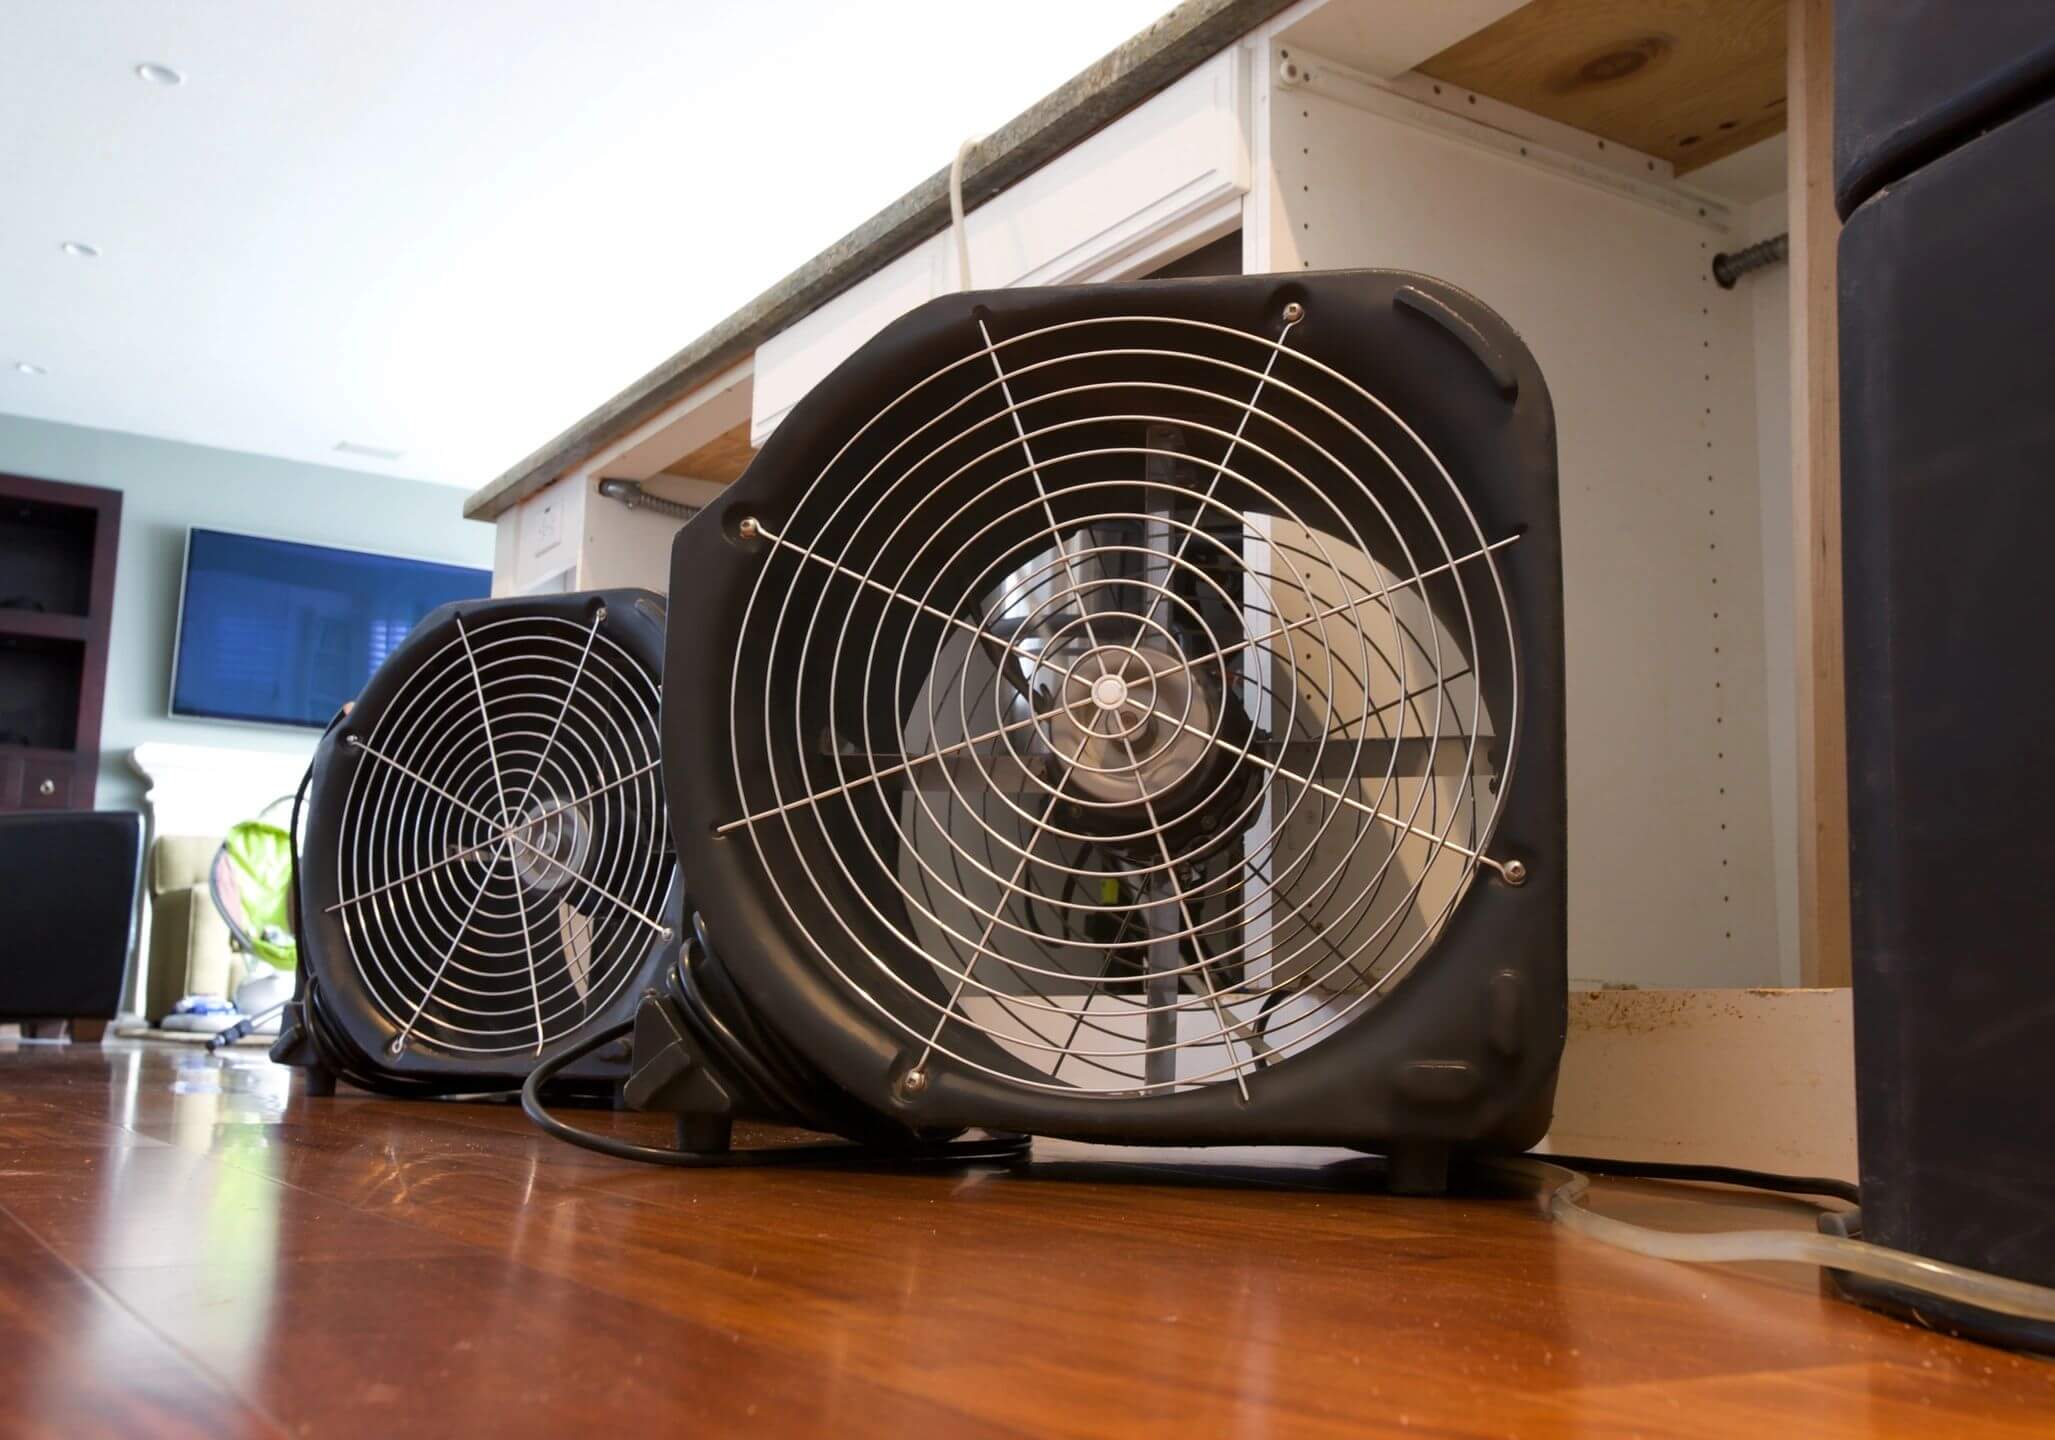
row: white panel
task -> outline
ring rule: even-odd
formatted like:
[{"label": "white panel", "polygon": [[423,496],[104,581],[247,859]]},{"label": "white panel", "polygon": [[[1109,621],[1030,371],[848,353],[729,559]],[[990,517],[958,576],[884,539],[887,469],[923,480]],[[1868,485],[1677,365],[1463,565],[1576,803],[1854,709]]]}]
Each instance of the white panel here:
[{"label": "white panel", "polygon": [[1857,1180],[1855,1077],[1851,990],[1841,989],[1608,990],[1572,994],[1552,1128],[1540,1150],[1646,1161],[1715,1164]]},{"label": "white panel", "polygon": [[669,591],[669,547],[682,522],[647,509],[634,509],[596,494],[597,479],[583,472],[566,476],[502,515],[498,520],[492,593],[497,596],[563,593],[574,590],[635,586],[663,594]]},{"label": "white panel", "polygon": [[576,578],[577,589],[600,589],[630,586],[668,595],[670,587],[670,553],[677,532],[685,522],[648,509],[633,508],[596,493],[597,481],[586,479],[585,486],[583,535]]},{"label": "white panel", "polygon": [[584,521],[584,477],[573,475],[559,479],[502,517],[496,547],[493,591],[495,595],[534,593],[541,582],[578,567]]},{"label": "white panel", "polygon": [[944,290],[944,236],[935,236],[760,345],[756,353],[756,378],[753,396],[751,444],[759,448],[790,408],[835,367],[890,322]]},{"label": "white panel", "polygon": [[1061,283],[1131,274],[1162,257],[1157,238],[1230,207],[1236,213],[1249,183],[1241,95],[1242,57],[1230,49],[968,216],[973,281],[977,286]]},{"label": "white panel", "polygon": [[520,536],[519,506],[501,512],[495,522],[495,541],[492,588],[491,592],[494,598],[515,593],[515,577]]},{"label": "white panel", "polygon": [[1304,89],[1270,89],[1269,232],[1250,248],[1273,269],[1385,266],[1419,270],[1465,287],[1505,315],[1533,349],[1552,392],[1559,428],[1567,619],[1572,975],[1660,985],[1754,985],[1778,980],[1766,755],[1764,632],[1751,329],[1748,302],[1713,286],[1707,269],[1722,237],[1697,216],[1457,135],[1376,115]]},{"label": "white panel", "polygon": [[[967,216],[973,281],[979,288],[1111,278],[1132,274],[1234,228],[1249,180],[1241,98],[1243,57],[1231,48]],[[935,295],[957,287],[953,240],[946,232],[923,244],[763,344],[757,351],[751,443],[760,445],[795,402],[884,326]]]},{"label": "white panel", "polygon": [[[1742,279],[1736,290],[1752,314],[1760,481],[1760,540],[1763,558],[1766,703],[1778,960],[1782,985],[1797,985],[1801,976],[1798,934],[1795,555],[1793,541],[1790,290],[1791,267],[1782,264]],[[1787,230],[1786,201],[1781,191],[1749,206],[1733,245],[1746,245]]]}]

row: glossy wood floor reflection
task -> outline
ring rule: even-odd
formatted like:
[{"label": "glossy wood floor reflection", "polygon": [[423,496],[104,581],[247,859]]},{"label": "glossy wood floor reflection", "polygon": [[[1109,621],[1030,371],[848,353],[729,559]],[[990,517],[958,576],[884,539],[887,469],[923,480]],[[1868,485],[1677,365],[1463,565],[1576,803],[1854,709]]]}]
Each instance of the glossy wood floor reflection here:
[{"label": "glossy wood floor reflection", "polygon": [[[1634,1258],[1551,1229],[1523,1199],[1398,1200],[1377,1193],[1368,1164],[1320,1153],[1214,1156],[1204,1166],[1049,1144],[1023,1169],[940,1173],[670,1172],[610,1162],[537,1136],[512,1107],[304,1098],[292,1076],[256,1058],[219,1062],[179,1048],[0,1046],[0,1433],[69,1436],[691,1434],[882,1436],[1541,1435],[2055,1434],[2055,1366],[1936,1336],[1821,1298],[1810,1273],[1694,1269]],[[1605,1207],[1671,1224],[1733,1223],[1738,1209],[1615,1184]],[[1798,1207],[1749,1201],[1749,1218],[1804,1223]],[[635,1131],[648,1121],[597,1115],[595,1124]]]}]

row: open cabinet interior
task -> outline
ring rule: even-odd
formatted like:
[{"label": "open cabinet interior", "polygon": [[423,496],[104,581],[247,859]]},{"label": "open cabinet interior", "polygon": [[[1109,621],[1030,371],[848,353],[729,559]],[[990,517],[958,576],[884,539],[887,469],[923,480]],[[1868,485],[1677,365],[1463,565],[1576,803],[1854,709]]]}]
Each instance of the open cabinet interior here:
[{"label": "open cabinet interior", "polygon": [[[1764,0],[1403,4],[1395,0],[1311,0],[1289,8],[969,213],[970,278],[978,288],[1174,274],[1385,268],[1416,270],[1466,289],[1506,318],[1534,352],[1551,392],[1558,426],[1568,654],[1570,943],[1572,983],[1656,987],[1767,987],[1799,983],[1789,270],[1775,265],[1721,287],[1712,259],[1785,231],[1785,5]],[[600,479],[631,479],[656,497],[699,504],[739,474],[796,400],[880,328],[933,296],[959,288],[954,243],[945,230],[890,258],[763,342],[741,363],[501,516],[501,591],[666,583],[672,520],[598,495]],[[691,624],[692,597],[673,595],[673,624]]]},{"label": "open cabinet interior", "polygon": [[1345,38],[1331,7],[1271,38],[1253,86],[1252,138],[1263,163],[1250,199],[1244,261],[1253,272],[1385,266],[1425,272],[1469,290],[1502,314],[1532,347],[1550,387],[1558,422],[1567,627],[1572,977],[1578,981],[1669,986],[1740,986],[1796,983],[1788,680],[1791,646],[1787,325],[1780,268],[1720,287],[1711,259],[1783,228],[1778,140],[1678,179],[1671,164],[1415,72],[1389,80],[1366,74],[1306,46],[1295,31]]}]

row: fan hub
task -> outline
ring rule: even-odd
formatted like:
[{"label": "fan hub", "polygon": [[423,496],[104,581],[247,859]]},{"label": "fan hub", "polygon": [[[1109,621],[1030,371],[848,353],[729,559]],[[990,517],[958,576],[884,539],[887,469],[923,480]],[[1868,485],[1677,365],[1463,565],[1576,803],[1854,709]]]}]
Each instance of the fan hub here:
[{"label": "fan hub", "polygon": [[550,895],[562,890],[580,875],[592,847],[592,827],[583,806],[566,806],[554,796],[540,793],[527,801],[522,815],[507,832],[512,841],[513,874],[528,893]]},{"label": "fan hub", "polygon": [[1057,709],[1048,722],[1047,742],[1066,770],[1065,795],[1089,807],[1143,810],[1166,802],[1201,766],[1210,749],[1209,732],[1219,707],[1206,682],[1194,678],[1180,647],[1169,637],[1150,634],[1133,644],[1079,645],[1063,667]]}]

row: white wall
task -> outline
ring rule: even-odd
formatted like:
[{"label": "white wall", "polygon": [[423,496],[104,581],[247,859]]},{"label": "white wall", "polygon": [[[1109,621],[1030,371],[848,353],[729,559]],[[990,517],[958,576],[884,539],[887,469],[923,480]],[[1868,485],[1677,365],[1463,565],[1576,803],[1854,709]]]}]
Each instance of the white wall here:
[{"label": "white wall", "polygon": [[124,498],[97,795],[98,808],[141,808],[143,781],[127,764],[128,751],[147,740],[312,754],[313,732],[170,718],[166,713],[186,528],[195,524],[351,547],[387,550],[460,564],[491,567],[493,528],[461,519],[462,490],[114,432],[0,415],[0,472],[121,490]]},{"label": "white wall", "polygon": [[[1786,264],[1742,278],[1736,287],[1749,306],[1753,335],[1765,643],[1764,651],[1773,873],[1779,983],[1792,987],[1801,983],[1797,928],[1796,701],[1795,612],[1791,446],[1790,269]],[[1786,196],[1778,194],[1751,204],[1741,214],[1736,247],[1786,231]]]}]

